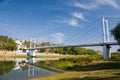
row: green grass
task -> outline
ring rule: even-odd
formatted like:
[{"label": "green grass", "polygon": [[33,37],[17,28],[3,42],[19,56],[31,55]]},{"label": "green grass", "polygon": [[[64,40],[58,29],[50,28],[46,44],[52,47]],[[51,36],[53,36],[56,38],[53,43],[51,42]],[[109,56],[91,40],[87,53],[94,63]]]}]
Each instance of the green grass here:
[{"label": "green grass", "polygon": [[90,63],[94,61],[98,61],[96,60],[98,59],[92,56],[78,56],[80,57],[69,58],[65,58],[61,59],[58,61],[59,60],[55,61],[42,61],[44,62],[40,61],[36,62],[35,65],[35,66],[39,67],[43,67],[47,68],[52,67],[63,70],[68,70],[68,71],[72,69],[72,67],[75,68],[73,67],[78,68],[74,66],[76,66],[85,65]]},{"label": "green grass", "polygon": [[[61,61],[61,63],[57,64],[56,65],[61,68],[62,67],[64,67],[65,70],[68,70],[68,72],[58,74],[46,77],[33,79],[34,80],[120,80],[120,57],[117,56],[120,56],[120,54],[112,54],[112,58],[110,59],[104,60],[100,58],[96,58],[88,56],[90,57],[88,58],[83,57],[85,58],[83,58],[69,59],[69,62],[64,61],[66,62],[63,61],[65,60]],[[79,62],[83,61],[82,62],[82,63]],[[67,65],[67,69],[66,67]]]},{"label": "green grass", "polygon": [[115,52],[117,53],[112,53],[112,54],[111,58],[114,59],[120,60],[120,52]]},{"label": "green grass", "polygon": [[120,80],[120,69],[116,69],[118,70],[104,70],[90,71],[82,72],[84,71],[79,72],[75,71],[69,72],[64,73],[51,76],[43,78],[32,79],[35,80]]}]

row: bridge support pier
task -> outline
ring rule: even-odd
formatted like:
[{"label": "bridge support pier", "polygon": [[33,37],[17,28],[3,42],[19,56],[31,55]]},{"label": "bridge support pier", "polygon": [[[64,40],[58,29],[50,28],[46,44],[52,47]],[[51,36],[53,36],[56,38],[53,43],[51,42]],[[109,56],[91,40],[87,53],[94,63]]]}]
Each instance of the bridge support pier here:
[{"label": "bridge support pier", "polygon": [[30,49],[29,52],[29,56],[34,57],[35,55],[35,50],[34,49]]},{"label": "bridge support pier", "polygon": [[110,47],[109,45],[104,44],[103,47],[103,57],[104,59],[108,59],[111,58]]}]

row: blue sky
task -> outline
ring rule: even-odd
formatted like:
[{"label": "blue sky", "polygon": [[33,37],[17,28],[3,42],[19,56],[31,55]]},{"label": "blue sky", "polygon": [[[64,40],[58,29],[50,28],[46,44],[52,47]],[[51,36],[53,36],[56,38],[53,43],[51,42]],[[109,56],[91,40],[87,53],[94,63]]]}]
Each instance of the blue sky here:
[{"label": "blue sky", "polygon": [[[37,38],[40,42],[44,41],[48,41],[54,43],[62,43],[70,37],[76,33],[80,31],[83,32],[79,34],[85,34],[87,31],[86,32],[82,31],[85,29],[86,25],[91,23],[102,16],[102,15],[107,16],[116,17],[120,17],[120,0],[0,0],[0,32],[1,36],[2,34],[10,36],[16,39],[26,40],[30,40],[30,38]],[[92,33],[91,32],[92,36],[96,36],[96,34],[99,34],[96,27],[96,32]],[[89,27],[88,25],[87,28],[88,30],[91,29],[90,25]],[[82,37],[83,41],[87,38],[83,37]],[[90,39],[92,39],[90,35],[90,37],[86,36],[87,37]],[[82,39],[76,39],[76,43],[77,41]],[[100,36],[102,38],[100,34],[98,37]],[[91,33],[86,34],[87,35]]]}]

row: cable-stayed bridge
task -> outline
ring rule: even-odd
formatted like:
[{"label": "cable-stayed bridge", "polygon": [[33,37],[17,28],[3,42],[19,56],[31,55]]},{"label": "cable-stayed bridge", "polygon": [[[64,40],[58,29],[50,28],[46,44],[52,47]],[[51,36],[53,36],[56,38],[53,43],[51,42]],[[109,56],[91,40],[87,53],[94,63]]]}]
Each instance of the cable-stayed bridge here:
[{"label": "cable-stayed bridge", "polygon": [[31,49],[41,49],[52,48],[50,49],[55,48],[59,48],[72,47],[87,47],[91,46],[89,47],[94,46],[99,46],[108,45],[106,46],[113,45],[118,45],[118,43],[116,42],[107,42],[105,43],[94,43],[84,44],[72,45],[67,45],[55,46],[44,46],[40,47],[28,48]]},{"label": "cable-stayed bridge", "polygon": [[[120,20],[119,18],[115,18],[105,17],[102,16],[102,21],[100,18],[96,20],[92,23],[86,26],[77,33],[73,35],[69,38],[62,43],[60,43],[65,45],[53,46],[49,46],[35,47],[37,46],[31,47],[29,48],[30,52],[29,53],[30,56],[35,56],[35,51],[36,49],[49,48],[57,48],[72,47],[82,47],[101,46],[103,47],[103,55],[104,59],[110,58],[111,54],[110,56],[110,46],[114,45],[118,45],[119,44],[115,41],[114,41],[113,37],[110,34],[110,30],[116,26]],[[35,39],[33,41],[36,42]],[[112,23],[113,21],[114,23],[114,24]],[[30,41],[32,42],[32,40]],[[110,24],[111,23],[113,24]]]}]

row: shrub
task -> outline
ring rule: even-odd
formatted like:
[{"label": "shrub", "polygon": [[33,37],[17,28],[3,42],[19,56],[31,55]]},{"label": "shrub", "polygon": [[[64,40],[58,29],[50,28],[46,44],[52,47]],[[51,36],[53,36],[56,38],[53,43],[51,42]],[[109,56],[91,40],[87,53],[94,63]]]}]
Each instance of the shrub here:
[{"label": "shrub", "polygon": [[112,52],[111,59],[120,59],[120,52],[114,52],[113,54]]}]

